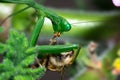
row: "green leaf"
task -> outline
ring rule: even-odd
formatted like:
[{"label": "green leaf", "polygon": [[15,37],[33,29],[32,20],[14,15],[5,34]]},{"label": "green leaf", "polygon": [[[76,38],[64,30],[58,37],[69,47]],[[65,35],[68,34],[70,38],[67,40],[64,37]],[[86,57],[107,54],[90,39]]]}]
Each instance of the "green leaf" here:
[{"label": "green leaf", "polygon": [[25,69],[26,74],[30,74],[28,75],[32,76],[36,78],[39,78],[43,76],[45,74],[46,68],[44,67],[38,67],[40,68],[32,69]]},{"label": "green leaf", "polygon": [[0,44],[0,54],[4,54],[4,53],[6,50],[6,45],[1,43]]},{"label": "green leaf", "polygon": [[0,28],[0,33],[3,32],[3,29],[1,25]]},{"label": "green leaf", "polygon": [[28,42],[26,36],[25,38],[25,34],[21,33],[16,32],[18,31],[12,30],[11,29],[10,33],[9,37],[10,36],[8,40],[7,39],[7,44],[11,45],[12,46],[16,49],[18,49],[18,48],[23,50],[27,48],[28,46]]},{"label": "green leaf", "polygon": [[2,63],[0,65],[0,71],[12,71],[14,67],[13,62],[10,62],[12,61],[8,59],[4,59]]},{"label": "green leaf", "polygon": [[36,79],[42,77],[44,74],[46,70],[45,67],[40,67],[35,69],[29,68],[24,68],[21,67],[17,68],[19,74],[20,74],[24,76],[25,75],[30,76]]},{"label": "green leaf", "polygon": [[34,63],[35,57],[37,57],[36,53],[35,55],[36,51],[34,50],[30,51],[30,52],[28,51],[30,53],[26,53],[29,48],[28,40],[27,39],[23,33],[22,34],[14,30],[10,30],[10,34],[8,39],[6,43],[7,44],[4,44],[0,43],[0,52],[2,52],[6,51],[6,55],[5,53],[3,61],[4,62],[0,63],[0,80],[8,80],[12,78],[12,80],[14,79],[15,80],[35,80],[40,77],[45,73],[45,68],[41,68],[33,69],[29,68],[29,66],[27,66],[33,63]]},{"label": "green leaf", "polygon": [[25,52],[26,54],[37,53],[36,47],[29,47]]},{"label": "green leaf", "polygon": [[4,72],[0,73],[0,80],[9,80],[11,76],[12,73],[13,75],[13,72],[7,71],[8,72]]},{"label": "green leaf", "polygon": [[24,67],[26,67],[31,64],[35,61],[35,58],[36,54],[35,56],[34,54],[29,56],[23,60],[22,61],[20,64],[21,65]]},{"label": "green leaf", "polygon": [[14,67],[12,62],[8,59],[4,59],[2,63],[0,63],[0,80],[9,80],[9,79],[13,74],[14,76]]},{"label": "green leaf", "polygon": [[20,75],[16,76],[15,76],[14,80],[35,80],[32,76]]},{"label": "green leaf", "polygon": [[119,57],[120,55],[120,48],[117,53],[118,55]]}]

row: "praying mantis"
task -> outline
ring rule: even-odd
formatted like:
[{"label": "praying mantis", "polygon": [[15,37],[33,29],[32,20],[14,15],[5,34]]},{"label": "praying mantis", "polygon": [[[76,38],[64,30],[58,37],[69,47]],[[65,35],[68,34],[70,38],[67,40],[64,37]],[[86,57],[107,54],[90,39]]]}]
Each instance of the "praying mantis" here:
[{"label": "praying mantis", "polygon": [[[74,56],[72,54],[72,58],[68,63],[69,64],[70,62],[70,64],[74,61],[78,54],[80,50],[80,45],[76,44],[64,45],[51,45],[53,44],[56,37],[60,37],[62,33],[66,32],[71,30],[71,26],[69,22],[65,19],[63,17],[59,16],[55,13],[47,9],[41,5],[37,3],[33,0],[1,0],[0,2],[3,3],[8,3],[21,4],[25,4],[28,6],[23,9],[8,16],[9,17],[13,16],[27,9],[32,7],[32,8],[36,10],[37,14],[37,17],[38,19],[36,23],[35,28],[34,28],[30,38],[29,45],[31,47],[32,47],[36,46],[36,43],[42,28],[45,18],[46,17],[50,19],[51,20],[54,32],[54,34],[51,40],[51,41],[50,45],[45,45],[37,46],[38,51],[41,53],[38,55],[57,55],[63,52],[67,52],[72,51],[76,49],[76,51],[74,54],[73,52]],[[67,65],[67,63],[62,65],[64,67],[66,65]],[[61,71],[59,70],[53,70],[56,71]],[[56,56],[52,56],[54,57]]]}]

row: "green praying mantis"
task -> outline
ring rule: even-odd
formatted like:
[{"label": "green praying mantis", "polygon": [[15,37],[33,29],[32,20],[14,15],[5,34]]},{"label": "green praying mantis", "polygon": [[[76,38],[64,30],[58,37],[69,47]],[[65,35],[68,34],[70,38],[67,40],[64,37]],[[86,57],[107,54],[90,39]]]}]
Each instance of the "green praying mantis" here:
[{"label": "green praying mantis", "polygon": [[[33,8],[35,9],[37,13],[37,17],[38,19],[36,23],[35,27],[31,35],[29,43],[29,46],[32,47],[36,46],[36,43],[42,28],[44,21],[45,17],[49,18],[51,20],[54,32],[54,34],[52,40],[52,41],[57,37],[58,37],[64,32],[70,31],[71,30],[71,26],[67,20],[60,16],[59,16],[53,12],[47,9],[41,5],[37,3],[33,0],[0,0],[1,3],[7,3],[22,4],[26,4],[27,6],[27,7],[23,9],[8,16],[9,17],[13,16],[27,9],[32,7]],[[40,53],[40,55],[47,55],[45,54],[52,55],[56,55],[58,53],[67,52],[71,51],[75,49],[77,50],[72,60],[72,62],[74,61],[78,54],[80,50],[80,46],[76,44],[64,45],[52,45],[53,42],[51,42],[50,45],[45,45],[37,46],[38,49]]]},{"label": "green praying mantis", "polygon": [[0,1],[0,2],[9,3],[24,4],[28,5],[28,7],[26,9],[30,7],[33,7],[38,13],[38,20],[35,28],[32,35],[30,43],[31,46],[35,45],[36,41],[33,40],[37,40],[38,34],[39,34],[41,29],[44,22],[44,18],[46,17],[50,19],[52,21],[54,32],[57,33],[56,36],[60,36],[58,35],[62,33],[62,32],[69,31],[71,29],[71,25],[63,18],[54,13],[40,5],[36,3],[32,0],[18,0],[20,1],[14,0],[4,0]]}]

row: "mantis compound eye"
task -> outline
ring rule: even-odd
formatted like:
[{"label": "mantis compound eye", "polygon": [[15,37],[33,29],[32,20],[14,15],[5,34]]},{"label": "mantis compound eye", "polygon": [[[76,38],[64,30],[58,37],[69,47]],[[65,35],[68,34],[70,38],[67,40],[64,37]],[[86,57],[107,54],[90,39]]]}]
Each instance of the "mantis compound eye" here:
[{"label": "mantis compound eye", "polygon": [[63,31],[69,31],[71,29],[71,25],[69,24],[70,23],[65,20],[63,23],[62,27],[63,29]]}]

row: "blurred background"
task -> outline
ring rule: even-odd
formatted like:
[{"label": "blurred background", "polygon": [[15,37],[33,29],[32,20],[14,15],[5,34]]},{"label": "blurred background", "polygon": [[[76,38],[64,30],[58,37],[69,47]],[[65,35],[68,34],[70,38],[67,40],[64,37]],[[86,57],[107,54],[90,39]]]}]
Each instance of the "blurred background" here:
[{"label": "blurred background", "polygon": [[[63,80],[115,80],[120,80],[120,75],[119,77],[120,71],[120,59],[116,63],[116,59],[119,59],[120,50],[120,0],[36,0],[38,3],[48,8],[59,15],[65,18],[69,21],[72,26],[72,27],[71,31],[62,34],[62,35],[59,39],[58,37],[58,42],[78,44],[81,44],[82,47],[78,56],[75,62],[70,66],[66,68],[63,72]],[[24,31],[29,38],[31,32],[34,27],[35,21],[35,14],[34,10],[30,8],[30,9],[27,10],[6,20],[1,26],[5,27],[4,28],[4,32],[0,33],[0,41],[3,42],[8,38],[8,33],[10,28],[12,28],[16,29],[20,31]],[[38,44],[47,44],[49,43],[49,39],[52,37],[53,33],[52,25],[49,19],[46,18],[45,21],[44,26],[40,35],[40,37],[38,41]],[[4,4],[0,4],[0,21],[2,22],[3,19],[8,15],[13,12],[15,12],[25,7],[25,5]],[[60,80],[61,76],[61,73],[57,72],[53,72],[48,70],[41,80]]]},{"label": "blurred background", "polygon": [[[35,0],[38,2],[44,5],[49,7],[60,8],[68,9],[83,10],[87,10],[102,11],[106,11],[104,10],[108,11],[113,10],[118,10],[119,8],[115,6],[113,2],[115,0],[111,1],[113,0],[104,0],[106,1],[98,0],[100,1],[96,0],[64,0],[66,1],[62,0],[55,0],[57,1],[49,0]],[[119,4],[119,1],[120,0],[116,0],[117,1],[118,1]]]}]

